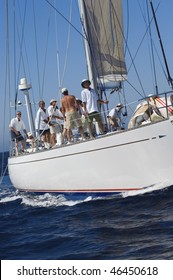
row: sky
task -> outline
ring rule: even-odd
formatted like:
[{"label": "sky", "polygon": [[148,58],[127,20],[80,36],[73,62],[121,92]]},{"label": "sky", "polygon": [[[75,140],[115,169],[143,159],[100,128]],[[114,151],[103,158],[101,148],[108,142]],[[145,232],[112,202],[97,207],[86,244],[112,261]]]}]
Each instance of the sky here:
[{"label": "sky", "polygon": [[[56,12],[46,0],[8,0],[8,29],[7,24],[6,0],[0,0],[0,94],[1,98],[0,107],[0,151],[8,150],[10,140],[8,127],[10,120],[15,115],[14,106],[15,96],[20,79],[26,76],[28,83],[32,85],[30,92],[30,96],[34,117],[38,108],[38,101],[43,98],[46,102],[46,106],[49,106],[49,101],[56,97],[60,106],[60,98],[59,89],[62,87],[67,87],[70,93],[80,98],[81,89],[81,82],[87,75],[85,56],[83,45],[83,39],[80,33],[81,29],[77,0],[49,0],[49,2],[57,8]],[[123,0],[124,24],[124,31],[128,38],[129,48],[126,55],[127,70],[132,62],[130,57],[134,56],[145,33],[146,25],[145,20],[146,14],[141,17],[141,11],[147,0]],[[156,14],[165,51],[171,74],[173,71],[173,31],[172,33],[173,19],[172,15],[173,7],[173,0],[153,0],[153,5],[157,10]],[[138,74],[141,78],[142,84],[146,90],[146,94],[150,94],[154,89],[153,76],[148,69],[149,63],[146,53],[149,47],[149,43],[146,39],[135,59],[136,67],[139,67]],[[129,83],[124,86],[128,95],[126,99],[131,108],[136,106],[135,100],[140,98],[132,85],[134,84],[138,91],[142,92],[134,68],[131,66],[128,76]],[[162,77],[163,73],[159,62],[156,62],[158,85],[161,92],[169,90],[166,79]],[[18,91],[18,99],[23,105],[17,108],[22,111],[22,116],[28,129],[28,124],[26,114],[25,100],[22,92]],[[109,94],[110,109],[120,97]],[[78,31],[71,27],[69,32],[69,24],[64,18],[70,19],[70,13],[72,23]],[[160,52],[160,48],[158,44],[158,37],[154,35],[158,51]],[[7,41],[9,41],[9,50],[7,47]],[[127,14],[127,4],[129,8],[129,12]],[[162,55],[161,58],[163,64]]]}]

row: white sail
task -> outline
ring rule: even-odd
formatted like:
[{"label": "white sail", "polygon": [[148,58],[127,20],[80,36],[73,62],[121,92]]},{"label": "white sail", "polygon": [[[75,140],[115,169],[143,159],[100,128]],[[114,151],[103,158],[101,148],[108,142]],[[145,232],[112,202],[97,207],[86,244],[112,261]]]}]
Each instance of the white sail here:
[{"label": "white sail", "polygon": [[105,0],[104,1],[100,0],[79,0],[79,5],[80,9],[81,17],[83,21],[83,28],[84,36],[86,37],[85,42],[86,56],[88,61],[89,75],[90,81],[94,76],[97,80],[97,84],[103,85],[103,88],[112,88],[116,87],[118,81],[122,81],[126,78],[126,74],[127,74],[124,56],[123,19],[122,21],[122,1],[120,0],[115,1]]}]

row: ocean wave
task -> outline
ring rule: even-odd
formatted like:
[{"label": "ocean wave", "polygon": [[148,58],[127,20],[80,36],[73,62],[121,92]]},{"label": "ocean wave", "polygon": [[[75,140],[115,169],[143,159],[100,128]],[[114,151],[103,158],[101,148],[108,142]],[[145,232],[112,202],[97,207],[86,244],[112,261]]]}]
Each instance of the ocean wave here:
[{"label": "ocean wave", "polygon": [[47,193],[43,195],[29,196],[30,197],[25,196],[21,196],[22,200],[22,202],[20,203],[27,205],[27,206],[38,207],[49,207],[66,206],[70,206],[70,207],[81,203],[89,201],[93,198],[89,197],[85,198],[87,199],[81,200],[69,200],[63,195],[54,195]]},{"label": "ocean wave", "polygon": [[152,192],[160,190],[167,188],[172,185],[167,179],[166,181],[162,182],[159,183],[148,187],[140,190],[130,191],[129,191],[122,193],[122,197],[125,198],[130,196],[134,196],[143,194]]},{"label": "ocean wave", "polygon": [[63,195],[55,195],[47,193],[45,194],[38,195],[34,194],[30,194],[22,193],[17,191],[13,193],[10,192],[6,190],[1,193],[0,203],[6,203],[18,200],[20,199],[21,202],[19,203],[26,205],[26,206],[37,207],[50,207],[67,206],[71,207],[72,206],[86,202],[91,201],[92,199],[92,197],[90,196],[84,199],[80,199],[76,200],[68,199]]},{"label": "ocean wave", "polygon": [[0,203],[8,203],[16,201],[20,202],[20,204],[31,207],[41,207],[45,208],[52,207],[57,207],[64,206],[71,207],[80,204],[98,200],[110,200],[118,198],[124,199],[125,198],[133,196],[137,196],[156,191],[164,189],[170,186],[170,182],[167,181],[159,183],[160,184],[150,186],[150,187],[141,190],[135,191],[129,191],[116,195],[118,194],[103,195],[93,196],[95,195],[81,196],[83,197],[76,195],[77,196],[62,194],[56,194],[46,193],[44,194],[28,193],[17,191],[11,184],[9,180],[8,182],[8,175],[3,185],[1,185],[0,199]]}]

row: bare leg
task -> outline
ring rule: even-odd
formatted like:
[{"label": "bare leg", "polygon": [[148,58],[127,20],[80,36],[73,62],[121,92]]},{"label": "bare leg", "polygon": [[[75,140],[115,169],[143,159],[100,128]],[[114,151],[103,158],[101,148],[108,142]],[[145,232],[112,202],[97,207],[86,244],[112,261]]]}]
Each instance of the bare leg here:
[{"label": "bare leg", "polygon": [[41,138],[42,144],[45,144],[46,140],[46,139],[45,135],[42,135]]},{"label": "bare leg", "polygon": [[71,140],[71,130],[69,129],[67,129],[67,137],[69,143]]},{"label": "bare leg", "polygon": [[45,142],[50,143],[50,133],[46,133],[45,136]]},{"label": "bare leg", "polygon": [[18,141],[16,141],[16,155],[18,155]]},{"label": "bare leg", "polygon": [[100,133],[104,133],[104,129],[102,121],[99,121],[98,123],[100,131]]},{"label": "bare leg", "polygon": [[55,146],[56,144],[56,134],[54,133],[52,134],[51,135],[51,142],[52,146]]},{"label": "bare leg", "polygon": [[66,137],[67,133],[67,129],[65,127],[62,134],[62,142],[64,145],[64,140]]},{"label": "bare leg", "polygon": [[88,128],[90,136],[90,139],[94,139],[92,131],[91,123],[88,123]]},{"label": "bare leg", "polygon": [[32,153],[34,151],[35,147],[35,142],[34,137],[31,141]]},{"label": "bare leg", "polygon": [[22,147],[22,151],[24,151],[25,145],[25,141],[23,140],[21,141]]},{"label": "bare leg", "polygon": [[114,127],[119,127],[118,123],[116,119],[113,119]]},{"label": "bare leg", "polygon": [[79,127],[79,130],[83,140],[85,140],[85,137],[83,127]]}]

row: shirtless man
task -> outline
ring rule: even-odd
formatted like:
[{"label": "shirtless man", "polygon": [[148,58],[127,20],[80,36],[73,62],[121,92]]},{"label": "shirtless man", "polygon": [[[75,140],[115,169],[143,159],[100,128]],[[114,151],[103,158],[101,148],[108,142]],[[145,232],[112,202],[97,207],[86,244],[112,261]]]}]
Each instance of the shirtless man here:
[{"label": "shirtless man", "polygon": [[84,131],[82,126],[82,122],[79,113],[77,112],[77,108],[78,106],[76,100],[76,98],[72,95],[68,95],[68,89],[64,88],[62,90],[62,94],[64,95],[61,101],[62,109],[62,113],[64,117],[64,122],[63,139],[63,141],[67,133],[68,144],[69,144],[71,140],[70,137],[70,133],[72,128],[78,127],[81,134],[83,140],[85,140]]}]

